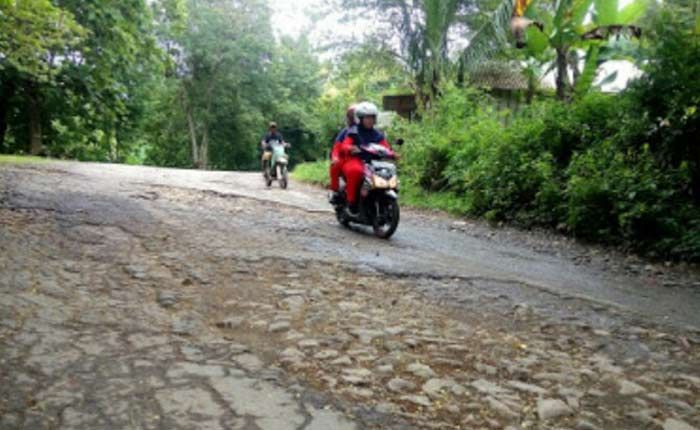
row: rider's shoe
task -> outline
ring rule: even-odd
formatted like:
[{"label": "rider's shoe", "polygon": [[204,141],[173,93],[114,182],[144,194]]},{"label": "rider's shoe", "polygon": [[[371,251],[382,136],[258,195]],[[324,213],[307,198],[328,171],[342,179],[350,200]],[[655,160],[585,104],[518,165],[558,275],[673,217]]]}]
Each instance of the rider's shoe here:
[{"label": "rider's shoe", "polygon": [[331,192],[329,199],[329,203],[332,205],[337,205],[342,203],[343,201],[342,196],[340,192]]},{"label": "rider's shoe", "polygon": [[358,218],[360,214],[359,213],[359,209],[356,205],[352,206],[348,205],[345,209],[346,215],[350,217],[351,218]]}]

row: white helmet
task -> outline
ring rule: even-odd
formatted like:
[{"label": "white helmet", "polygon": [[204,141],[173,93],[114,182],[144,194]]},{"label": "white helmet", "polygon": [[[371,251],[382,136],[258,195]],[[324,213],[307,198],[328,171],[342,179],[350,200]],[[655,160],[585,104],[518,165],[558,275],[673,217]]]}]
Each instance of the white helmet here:
[{"label": "white helmet", "polygon": [[362,119],[366,116],[373,116],[377,117],[379,113],[378,107],[374,104],[370,102],[363,102],[355,106],[355,118],[357,123],[360,123]]}]

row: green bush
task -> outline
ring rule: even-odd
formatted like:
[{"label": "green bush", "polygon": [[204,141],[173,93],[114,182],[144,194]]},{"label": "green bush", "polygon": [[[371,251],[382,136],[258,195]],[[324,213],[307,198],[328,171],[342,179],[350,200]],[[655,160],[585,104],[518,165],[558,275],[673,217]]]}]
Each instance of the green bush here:
[{"label": "green bush", "polygon": [[292,178],[301,181],[324,186],[329,186],[329,169],[330,165],[328,160],[324,160],[322,161],[310,162],[298,164],[291,173]]},{"label": "green bush", "polygon": [[700,50],[700,27],[696,26],[695,14],[679,6],[663,8],[662,12],[653,20],[649,35],[651,42],[642,55],[650,60],[641,64],[646,74],[631,85],[630,94],[637,109],[636,115],[643,117],[647,124],[644,140],[630,140],[629,144],[637,148],[647,143],[658,163],[666,168],[676,169],[684,166],[689,175],[684,188],[693,199],[696,205],[700,205],[700,146],[697,141],[700,130]]},{"label": "green bush", "polygon": [[567,167],[574,153],[586,149],[591,145],[606,139],[617,132],[620,123],[620,119],[626,112],[620,105],[623,101],[620,97],[598,93],[592,93],[587,95],[573,104],[553,103],[548,104],[541,112],[543,124],[539,140],[543,150],[550,152],[558,166]]},{"label": "green bush", "polygon": [[659,168],[647,146],[640,152],[622,152],[610,142],[605,142],[575,157],[568,171],[570,178],[567,186],[568,204],[568,225],[577,236],[604,242],[628,244],[641,251],[659,256],[697,258],[700,247],[697,237],[698,219],[700,212],[684,195],[680,185],[688,173],[681,170],[671,171]]},{"label": "green bush", "polygon": [[[591,93],[569,104],[553,101],[538,102],[522,110],[507,127],[488,97],[467,89],[447,87],[443,96],[419,122],[398,124],[392,132],[407,139],[401,171],[406,186],[403,195],[408,203],[449,210],[461,214],[480,216],[492,221],[509,221],[526,227],[539,225],[564,229],[579,238],[618,245],[657,257],[700,260],[700,210],[691,193],[695,162],[685,154],[676,165],[665,160],[654,145],[654,122],[638,112],[648,109],[639,99],[639,82],[632,92],[614,95]],[[687,130],[683,128],[676,136],[682,136]]]}]

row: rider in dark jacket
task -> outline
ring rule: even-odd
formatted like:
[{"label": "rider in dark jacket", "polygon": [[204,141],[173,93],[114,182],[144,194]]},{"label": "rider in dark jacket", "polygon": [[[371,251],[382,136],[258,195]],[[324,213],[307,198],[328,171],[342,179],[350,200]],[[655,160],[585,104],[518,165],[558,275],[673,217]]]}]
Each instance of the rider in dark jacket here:
[{"label": "rider in dark jacket", "polygon": [[269,150],[269,146],[271,141],[278,141],[283,142],[284,140],[283,136],[277,130],[277,124],[274,122],[270,122],[269,129],[262,139],[261,143],[261,147],[265,150]]},{"label": "rider in dark jacket", "polygon": [[261,141],[260,147],[261,155],[261,161],[262,171],[265,172],[266,167],[266,163],[270,161],[272,157],[272,153],[271,142],[275,141],[284,142],[284,138],[277,130],[277,124],[274,122],[270,122],[268,132],[264,135]]}]

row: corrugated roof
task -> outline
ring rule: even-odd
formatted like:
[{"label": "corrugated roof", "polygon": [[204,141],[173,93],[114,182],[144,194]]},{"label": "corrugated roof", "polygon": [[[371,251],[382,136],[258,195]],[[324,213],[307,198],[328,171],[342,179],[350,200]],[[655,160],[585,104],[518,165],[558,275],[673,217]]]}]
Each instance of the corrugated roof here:
[{"label": "corrugated roof", "polygon": [[501,62],[488,62],[479,66],[472,71],[469,76],[470,83],[475,86],[481,88],[508,90],[526,90],[528,86],[527,78],[523,73],[520,67],[511,63]]}]

